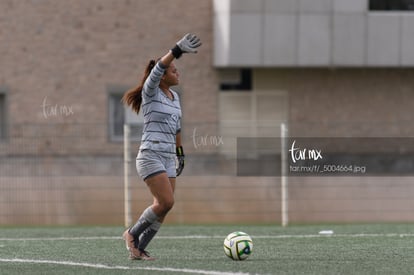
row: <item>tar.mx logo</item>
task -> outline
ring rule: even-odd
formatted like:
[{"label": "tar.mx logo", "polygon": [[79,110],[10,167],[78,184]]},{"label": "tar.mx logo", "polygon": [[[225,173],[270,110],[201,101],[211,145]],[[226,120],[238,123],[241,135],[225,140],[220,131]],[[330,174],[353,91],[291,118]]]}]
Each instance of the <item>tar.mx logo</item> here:
[{"label": "tar.mx logo", "polygon": [[61,116],[69,116],[74,115],[73,107],[72,106],[53,104],[48,103],[47,98],[48,97],[45,97],[42,104],[43,114],[44,118],[54,117]]},{"label": "tar.mx logo", "polygon": [[289,150],[292,162],[295,163],[299,160],[307,160],[305,159],[312,160],[318,160],[323,158],[322,155],[322,150],[314,149],[300,148],[296,148],[295,146],[296,140],[294,140]]},{"label": "tar.mx logo", "polygon": [[213,146],[217,147],[222,145],[224,144],[223,137],[221,136],[213,135],[215,136],[209,135],[201,135],[197,132],[197,128],[194,128],[193,131],[192,137],[194,148],[196,149],[200,147],[209,147]]}]

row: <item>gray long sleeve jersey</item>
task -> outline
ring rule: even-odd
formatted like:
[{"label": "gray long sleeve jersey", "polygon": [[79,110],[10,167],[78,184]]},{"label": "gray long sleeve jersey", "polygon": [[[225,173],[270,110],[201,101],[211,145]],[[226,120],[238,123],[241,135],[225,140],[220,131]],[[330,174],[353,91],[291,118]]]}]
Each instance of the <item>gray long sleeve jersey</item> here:
[{"label": "gray long sleeve jersey", "polygon": [[148,149],[167,157],[175,156],[176,152],[176,134],[180,132],[181,128],[181,109],[179,97],[177,93],[171,90],[170,90],[173,95],[173,99],[168,98],[164,92],[159,87],[159,83],[166,69],[159,61],[154,67],[145,82],[142,92],[142,104],[141,108],[143,113],[144,121],[143,133],[141,141],[140,150]]}]

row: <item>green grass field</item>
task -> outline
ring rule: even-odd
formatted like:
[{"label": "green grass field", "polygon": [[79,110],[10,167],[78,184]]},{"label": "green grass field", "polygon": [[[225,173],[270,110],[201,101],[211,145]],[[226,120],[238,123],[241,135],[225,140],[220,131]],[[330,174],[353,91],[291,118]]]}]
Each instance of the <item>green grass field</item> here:
[{"label": "green grass field", "polygon": [[[0,274],[161,274],[349,274],[414,274],[414,224],[384,224],[380,225],[320,225],[292,226],[285,228],[275,225],[256,226],[168,225],[164,226],[148,248],[151,253],[158,260],[150,262],[128,260],[124,243],[120,236],[124,229],[120,227],[67,227],[17,228],[6,227],[0,228]],[[234,231],[243,231],[251,235],[255,246],[252,255],[245,261],[233,261],[224,255],[222,244],[225,236]],[[330,236],[317,234],[322,230],[333,230],[334,234]]]}]

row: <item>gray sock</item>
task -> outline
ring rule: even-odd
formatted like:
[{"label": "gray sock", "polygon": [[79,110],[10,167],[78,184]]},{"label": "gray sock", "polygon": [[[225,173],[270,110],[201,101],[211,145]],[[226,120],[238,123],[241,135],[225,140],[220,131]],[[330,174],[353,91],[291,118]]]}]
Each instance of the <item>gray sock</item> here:
[{"label": "gray sock", "polygon": [[157,221],[156,221],[152,224],[140,235],[138,249],[142,250],[146,250],[145,249],[149,243],[153,238],[156,234],[161,226],[161,222]]},{"label": "gray sock", "polygon": [[135,240],[135,246],[137,246],[137,244],[139,237],[144,231],[146,229],[152,224],[160,218],[153,212],[153,211],[151,207],[146,208],[144,211],[134,226],[133,226],[129,229],[129,233],[133,235]]}]

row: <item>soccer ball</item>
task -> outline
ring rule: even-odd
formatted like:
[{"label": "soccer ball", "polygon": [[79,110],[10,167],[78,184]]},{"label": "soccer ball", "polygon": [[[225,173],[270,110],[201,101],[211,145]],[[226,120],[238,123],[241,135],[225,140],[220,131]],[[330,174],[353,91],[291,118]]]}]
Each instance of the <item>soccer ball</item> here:
[{"label": "soccer ball", "polygon": [[234,260],[244,260],[248,258],[252,252],[253,248],[253,243],[251,237],[247,234],[243,232],[234,232],[230,234],[224,239],[224,253],[230,258]]}]

